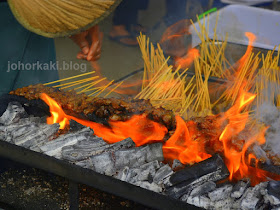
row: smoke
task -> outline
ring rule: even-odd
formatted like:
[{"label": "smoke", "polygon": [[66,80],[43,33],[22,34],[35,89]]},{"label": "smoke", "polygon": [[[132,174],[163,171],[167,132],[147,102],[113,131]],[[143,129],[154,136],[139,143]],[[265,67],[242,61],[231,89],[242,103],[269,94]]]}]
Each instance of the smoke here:
[{"label": "smoke", "polygon": [[266,133],[266,140],[265,149],[271,150],[274,154],[280,155],[280,112],[275,105],[274,105],[267,103],[263,103],[258,109],[256,117],[258,121],[262,122],[268,126],[270,126],[269,127]]}]

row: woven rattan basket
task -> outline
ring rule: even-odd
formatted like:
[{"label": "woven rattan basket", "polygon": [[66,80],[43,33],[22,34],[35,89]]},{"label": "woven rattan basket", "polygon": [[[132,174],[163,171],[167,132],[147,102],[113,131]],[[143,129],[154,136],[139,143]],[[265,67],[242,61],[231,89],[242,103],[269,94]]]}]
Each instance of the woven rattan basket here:
[{"label": "woven rattan basket", "polygon": [[79,32],[87,29],[95,25],[112,12],[122,0],[8,0],[9,5],[13,13],[16,18],[24,27],[33,32],[46,37],[55,38],[53,37],[69,36],[75,34]]}]

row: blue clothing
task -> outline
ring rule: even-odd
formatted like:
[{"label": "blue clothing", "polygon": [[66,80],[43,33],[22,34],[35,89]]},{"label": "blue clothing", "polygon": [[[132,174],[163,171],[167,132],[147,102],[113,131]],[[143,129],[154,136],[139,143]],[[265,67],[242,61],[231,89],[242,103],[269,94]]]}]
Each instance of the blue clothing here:
[{"label": "blue clothing", "polygon": [[13,15],[7,3],[0,3],[0,95],[20,87],[27,86],[31,84],[44,83],[58,79],[58,72],[56,66],[54,67],[56,60],[54,40],[40,36],[29,31],[19,24]]}]

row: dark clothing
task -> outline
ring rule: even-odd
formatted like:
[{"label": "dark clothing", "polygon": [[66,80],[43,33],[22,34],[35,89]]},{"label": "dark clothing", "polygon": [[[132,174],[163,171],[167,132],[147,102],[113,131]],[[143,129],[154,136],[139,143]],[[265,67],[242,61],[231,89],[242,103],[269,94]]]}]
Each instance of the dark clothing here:
[{"label": "dark clothing", "polygon": [[0,95],[20,87],[27,86],[31,84],[44,83],[58,79],[58,73],[56,68],[48,69],[46,68],[42,69],[43,65],[50,65],[56,62],[54,40],[37,35],[27,30],[18,23],[14,17],[7,3],[0,3],[0,45]]},{"label": "dark clothing", "polygon": [[123,0],[120,4],[116,9],[114,13],[113,20],[113,25],[125,25],[128,29],[131,25],[139,23],[138,22],[138,11],[146,9],[148,5],[148,0]]},{"label": "dark clothing", "polygon": [[187,18],[186,13],[186,6],[187,0],[166,0],[166,15],[164,18],[164,20],[167,26],[169,26],[183,19],[185,19]]}]

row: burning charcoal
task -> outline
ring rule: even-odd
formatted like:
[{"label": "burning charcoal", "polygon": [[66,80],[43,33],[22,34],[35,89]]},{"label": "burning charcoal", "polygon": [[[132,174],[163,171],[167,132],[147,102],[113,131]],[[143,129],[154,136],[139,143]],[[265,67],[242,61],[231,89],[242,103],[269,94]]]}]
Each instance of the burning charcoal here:
[{"label": "burning charcoal", "polygon": [[223,186],[218,188],[217,189],[213,191],[208,193],[208,195],[211,201],[216,201],[225,199],[230,196],[231,192],[232,192],[233,186],[229,184],[227,184]]},{"label": "burning charcoal", "polygon": [[234,199],[230,197],[226,197],[225,199],[221,199],[215,202],[214,201],[213,209],[232,209],[232,207],[234,203]]},{"label": "burning charcoal", "polygon": [[30,116],[27,118],[21,118],[18,123],[19,124],[27,124],[36,123],[34,124],[38,123],[36,124],[43,123],[42,120],[42,118],[38,117]]},{"label": "burning charcoal", "polygon": [[[95,170],[100,173],[104,173],[107,175],[112,175],[116,174],[116,172],[121,170],[125,167],[127,166],[130,168],[140,167],[142,165],[148,162],[151,162],[155,160],[162,161],[163,159],[162,148],[162,144],[160,143],[156,143],[158,144],[153,144],[135,148],[127,149],[122,149],[115,151],[111,151],[103,153],[99,155],[92,156],[90,159],[93,165],[94,170]],[[108,170],[107,171],[106,166],[110,166]],[[101,157],[105,157],[104,159]]]},{"label": "burning charcoal", "polygon": [[250,185],[250,181],[248,179],[245,183],[245,181],[240,181],[236,184],[234,185],[231,195],[232,198],[239,198],[243,195],[245,191]]},{"label": "burning charcoal", "polygon": [[268,182],[268,188],[267,186],[268,194],[269,194],[276,197],[276,198],[280,199],[280,181],[272,181]]},{"label": "burning charcoal", "polygon": [[84,128],[85,128],[85,126],[79,123],[74,120],[71,119],[69,122],[70,123],[70,127],[69,131],[71,132],[75,132],[80,130]]},{"label": "burning charcoal", "polygon": [[[131,176],[132,176],[132,179],[127,182],[133,183],[139,181],[147,181],[152,182],[152,180],[156,173],[156,171],[160,166],[158,160],[151,162],[143,165],[138,168],[134,169],[131,170],[133,170],[130,175]],[[135,173],[135,176],[132,175],[134,175]]]},{"label": "burning charcoal", "polygon": [[205,183],[204,183],[201,185],[195,188],[191,191],[190,196],[194,197],[203,195],[209,192],[214,190],[216,188],[216,184],[212,181],[210,181]]},{"label": "burning charcoal", "polygon": [[153,183],[154,182],[157,184],[161,184],[165,178],[172,175],[173,173],[173,172],[169,165],[166,164],[157,171],[153,179]]},{"label": "burning charcoal", "polygon": [[84,160],[74,163],[77,165],[83,168],[93,169],[91,167],[91,161],[88,159]]},{"label": "burning charcoal", "polygon": [[177,170],[185,168],[184,167],[184,166],[179,160],[175,159],[173,162],[172,167],[173,170]]},{"label": "burning charcoal", "polygon": [[102,154],[91,157],[90,159],[92,166],[93,170],[99,173],[104,174],[109,176],[113,176],[116,172],[117,170],[114,163],[114,159],[112,153],[108,152],[106,153],[102,153]]},{"label": "burning charcoal", "polygon": [[175,185],[182,182],[188,181],[192,181],[203,176],[219,170],[225,173],[223,174],[229,175],[228,169],[225,165],[223,160],[219,155],[215,155],[215,156],[189,167],[184,168],[184,169],[177,172],[172,175],[170,180],[173,185]]},{"label": "burning charcoal", "polygon": [[18,122],[20,119],[21,118],[26,117],[27,114],[26,113],[24,109],[21,105],[20,103],[16,102],[10,102],[6,110],[0,118],[0,124],[8,125],[14,123]]},{"label": "burning charcoal", "polygon": [[28,127],[24,126],[19,130],[22,131],[25,127],[26,129],[27,133],[23,133],[18,131],[17,130],[12,133],[13,137],[13,142],[17,145],[24,146],[22,147],[28,148],[32,146],[34,147],[40,145],[44,144],[42,143],[47,143],[48,140],[56,134],[59,129],[59,124],[50,124],[52,125],[44,124],[40,124],[36,125],[31,125]]},{"label": "burning charcoal", "polygon": [[62,148],[62,158],[73,162],[82,160],[88,158],[88,157],[100,154],[104,152],[115,151],[119,150],[123,148],[128,148],[135,147],[135,144],[130,137],[122,141],[112,144],[108,144],[104,142],[102,138],[96,137],[91,137],[91,138],[81,141],[80,141],[73,145],[65,147]]},{"label": "burning charcoal", "polygon": [[209,209],[211,204],[211,200],[205,196],[194,196],[196,197],[184,195],[181,199],[183,201],[188,203],[202,208]]},{"label": "burning charcoal", "polygon": [[121,172],[120,171],[116,177],[118,179],[123,181],[127,181],[128,173],[129,175],[129,169],[130,171],[129,167],[125,167]]},{"label": "burning charcoal", "polygon": [[70,133],[63,135],[60,136],[56,139],[47,143],[44,145],[40,147],[41,151],[50,156],[55,156],[60,157],[61,155],[61,150],[64,146],[71,145],[72,145],[78,142],[89,138],[93,135],[93,131],[89,128],[85,128],[80,131],[74,133]]},{"label": "burning charcoal", "polygon": [[154,183],[150,183],[146,181],[139,181],[133,184],[136,185],[142,188],[144,188],[158,193],[162,192],[163,189],[156,184]]},{"label": "burning charcoal", "polygon": [[240,207],[244,209],[255,209],[256,206],[259,200],[259,199],[255,194],[254,196],[254,192],[251,187],[247,189],[244,195],[244,198],[243,195],[241,199]]},{"label": "burning charcoal", "polygon": [[266,203],[268,203],[273,206],[275,206],[280,205],[280,200],[276,197],[272,195],[265,195],[264,198]]},{"label": "burning charcoal", "polygon": [[141,173],[141,170],[138,168],[132,168],[134,169],[129,169],[127,172],[127,177],[126,175],[125,181],[130,183],[134,183],[140,180],[137,179],[137,175]]},{"label": "burning charcoal", "polygon": [[261,193],[262,190],[266,189],[268,183],[267,182],[263,182],[253,187],[249,187],[245,192],[241,198],[236,202],[234,204],[235,207],[245,209],[255,209],[258,203],[262,196]]},{"label": "burning charcoal", "polygon": [[126,166],[128,166],[132,168],[138,167],[144,164],[144,163],[151,162],[155,160],[162,161],[164,160],[162,149],[162,145],[161,143],[157,143],[155,144],[151,144],[149,145],[136,148],[124,150],[124,149],[116,151],[114,155],[115,155],[115,160],[116,160],[115,164],[117,169],[121,169],[125,167]]},{"label": "burning charcoal", "polygon": [[180,198],[182,195],[190,193],[193,189],[206,182],[212,181],[215,182],[219,180],[225,179],[229,174],[228,170],[220,156],[216,155],[191,167],[186,168],[173,174],[170,179],[172,186],[167,189],[166,193],[170,196],[176,199]]}]

